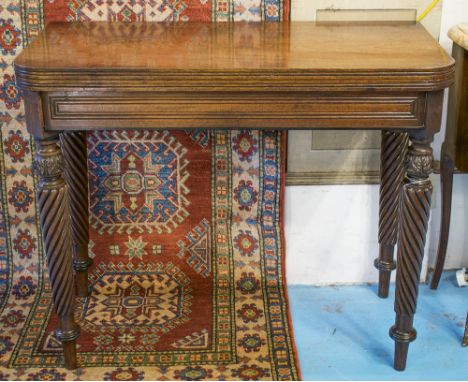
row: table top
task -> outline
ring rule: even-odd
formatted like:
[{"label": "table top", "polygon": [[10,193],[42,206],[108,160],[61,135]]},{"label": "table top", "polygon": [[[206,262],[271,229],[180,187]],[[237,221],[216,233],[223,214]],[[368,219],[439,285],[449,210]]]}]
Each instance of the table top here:
[{"label": "table top", "polygon": [[[397,86],[421,87],[433,90],[445,87],[450,83],[453,72],[453,60],[420,24],[373,24],[351,23],[339,24],[303,22],[277,23],[120,23],[93,22],[89,23],[52,23],[16,58],[15,67],[20,85],[28,88],[92,86],[96,87],[137,86],[134,81],[153,81],[159,76],[173,76],[167,80],[182,80],[183,75],[190,75],[194,85],[232,85],[231,75],[239,85],[247,85],[245,75],[255,75],[250,80],[260,85],[262,81],[280,85],[291,75],[304,86],[320,81],[316,75],[330,74],[364,86],[389,85],[390,81],[381,76],[391,76]],[[363,75],[365,79],[349,80],[350,75]],[[339,85],[340,79],[334,78],[335,87]],[[125,79],[117,77],[131,76]]]}]

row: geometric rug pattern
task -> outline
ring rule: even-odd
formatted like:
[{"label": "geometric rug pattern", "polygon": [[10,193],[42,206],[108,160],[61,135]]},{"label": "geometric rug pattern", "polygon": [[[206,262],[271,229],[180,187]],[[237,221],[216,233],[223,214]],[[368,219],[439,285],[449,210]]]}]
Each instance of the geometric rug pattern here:
[{"label": "geometric rug pattern", "polygon": [[[280,0],[239,0],[229,1],[183,0],[98,1],[54,0],[12,0],[0,5],[0,67],[2,71],[0,90],[1,154],[0,225],[0,380],[54,380],[77,379],[106,380],[258,380],[287,380],[300,378],[291,325],[286,292],[282,202],[284,189],[285,136],[278,132],[238,131],[119,131],[97,132],[88,135],[90,208],[90,253],[95,263],[89,270],[90,298],[76,298],[75,317],[82,330],[77,343],[79,370],[69,371],[58,366],[63,362],[60,345],[54,331],[57,321],[53,312],[35,200],[36,179],[30,170],[34,147],[26,130],[22,95],[16,86],[12,64],[15,56],[49,21],[81,21],[96,20],[119,21],[280,21],[288,18],[289,2]],[[237,41],[239,45],[260,43],[255,41]]]}]

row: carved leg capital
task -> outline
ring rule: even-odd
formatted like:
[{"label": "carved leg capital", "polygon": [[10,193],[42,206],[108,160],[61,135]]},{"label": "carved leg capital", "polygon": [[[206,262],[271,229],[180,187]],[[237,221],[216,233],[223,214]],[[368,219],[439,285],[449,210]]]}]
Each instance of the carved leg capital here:
[{"label": "carved leg capital", "polygon": [[76,368],[76,357],[75,340],[79,335],[79,326],[74,322],[73,311],[74,300],[73,287],[73,275],[71,245],[70,218],[68,199],[68,188],[62,176],[63,160],[60,148],[58,144],[58,136],[53,135],[45,139],[36,139],[37,149],[34,164],[35,170],[39,177],[39,185],[37,191],[37,198],[40,215],[40,220],[46,255],[53,298],[54,308],[59,318],[59,326],[58,330],[59,336],[64,346],[66,367],[70,369]]},{"label": "carved leg capital", "polygon": [[410,181],[412,183],[430,182],[428,178],[433,171],[433,151],[431,147],[432,139],[433,138],[421,140],[413,139],[412,138],[406,161],[406,169],[407,177]]},{"label": "carved leg capital", "polygon": [[390,330],[390,336],[396,341],[394,367],[398,370],[405,370],[409,343],[416,338],[416,332],[413,327],[413,320],[416,309],[419,283],[431,205],[432,185],[429,176],[432,171],[432,150],[430,146],[430,140],[419,140],[413,139],[407,155],[406,166],[407,174],[401,197],[400,230],[398,241],[396,290],[395,295],[395,304],[396,320],[395,324]]},{"label": "carved leg capital", "polygon": [[382,131],[381,156],[380,206],[379,211],[379,239],[380,249],[379,256],[374,262],[375,267],[379,270],[379,287],[378,296],[384,298],[388,297],[391,271],[395,269],[396,265],[393,254],[397,238],[399,219],[399,213],[400,193],[403,182],[405,171],[405,160],[409,141],[408,134],[398,132]]}]

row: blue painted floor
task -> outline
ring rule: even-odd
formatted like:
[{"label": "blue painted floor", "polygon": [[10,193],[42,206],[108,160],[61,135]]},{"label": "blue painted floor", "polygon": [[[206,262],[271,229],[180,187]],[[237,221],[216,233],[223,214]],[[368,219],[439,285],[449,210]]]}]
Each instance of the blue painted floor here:
[{"label": "blue painted floor", "polygon": [[365,285],[330,287],[289,286],[289,292],[293,324],[302,372],[303,380],[468,380],[468,348],[460,347],[468,308],[468,287],[458,289],[456,285],[454,272],[448,272],[443,275],[438,291],[431,291],[427,285],[421,285],[415,324],[419,337],[411,344],[406,372],[398,372],[393,369],[393,342],[388,335],[389,328],[394,322],[393,300],[394,288],[392,288],[388,299],[377,298],[377,285]]}]

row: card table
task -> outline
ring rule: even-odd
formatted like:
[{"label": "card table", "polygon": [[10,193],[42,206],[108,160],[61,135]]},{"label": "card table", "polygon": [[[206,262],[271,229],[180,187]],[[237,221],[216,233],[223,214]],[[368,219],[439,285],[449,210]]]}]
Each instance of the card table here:
[{"label": "card table", "polygon": [[[73,318],[73,278],[76,271],[78,296],[87,296],[87,269],[91,262],[88,256],[88,215],[86,131],[113,129],[356,129],[381,130],[382,135],[379,239],[380,252],[375,264],[379,271],[379,296],[387,297],[391,271],[397,266],[395,304],[396,320],[389,333],[395,341],[394,367],[399,371],[405,369],[409,343],[417,337],[413,325],[431,201],[432,142],[434,134],[440,130],[444,89],[452,84],[454,77],[454,62],[421,25],[412,23],[321,23],[301,22],[279,23],[90,23],[51,23],[14,61],[17,81],[24,94],[27,126],[36,143],[35,169],[40,179],[37,197],[55,309],[60,320],[58,333],[63,345],[66,368],[77,368],[75,339],[79,336],[79,328]],[[393,253],[398,240],[397,264]]]}]

